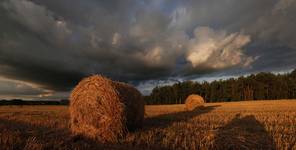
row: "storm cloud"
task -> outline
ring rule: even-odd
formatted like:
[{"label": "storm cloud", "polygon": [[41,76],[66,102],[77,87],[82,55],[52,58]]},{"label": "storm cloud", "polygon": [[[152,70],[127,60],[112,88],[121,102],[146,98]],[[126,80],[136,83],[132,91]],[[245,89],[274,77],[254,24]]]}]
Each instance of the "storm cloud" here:
[{"label": "storm cloud", "polygon": [[[90,0],[1,0],[0,5],[0,73],[0,93],[4,98],[8,95],[41,95],[45,97],[55,95],[66,95],[81,78],[93,74],[101,74],[116,80],[132,83],[141,89],[150,89],[155,85],[161,83],[169,84],[173,80],[195,79],[209,75],[226,75],[245,74],[262,71],[288,70],[296,67],[296,33],[295,29],[296,23],[296,1],[290,0],[245,0],[241,1],[233,0],[116,0],[101,1]],[[20,83],[24,84],[23,89],[14,88]],[[27,91],[22,93],[16,91]]]}]

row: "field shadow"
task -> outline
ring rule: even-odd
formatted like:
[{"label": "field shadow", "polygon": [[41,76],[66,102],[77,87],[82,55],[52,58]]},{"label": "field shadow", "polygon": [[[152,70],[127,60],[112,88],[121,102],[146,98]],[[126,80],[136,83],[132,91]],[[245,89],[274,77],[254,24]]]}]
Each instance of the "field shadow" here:
[{"label": "field shadow", "polygon": [[144,121],[144,126],[143,130],[148,130],[152,128],[165,128],[176,122],[180,122],[187,121],[199,115],[211,112],[212,111],[218,107],[220,107],[220,105],[214,105],[212,106],[205,106],[194,109],[196,110],[190,111],[184,111],[172,113],[155,116],[156,117],[146,118]]},{"label": "field shadow", "polygon": [[[161,145],[157,145],[157,143],[151,145],[147,145],[140,142],[136,144],[128,142],[119,143],[115,144],[103,144],[91,139],[81,136],[73,135],[68,127],[62,128],[58,128],[22,121],[12,119],[2,118],[0,116],[0,149],[28,149],[32,150],[37,149],[90,149],[88,150],[97,149],[103,150],[106,149],[119,149],[123,150],[128,149],[167,149]],[[186,121],[194,117],[202,114],[207,113],[215,109],[218,105],[216,106],[210,106],[188,112],[187,111],[168,114],[161,115],[151,118],[147,118],[144,123],[145,126],[141,129],[137,130],[141,132],[148,130],[155,127],[159,128],[164,128],[175,122]]]},{"label": "field shadow", "polygon": [[78,137],[74,137],[68,129],[53,128],[32,124],[20,121],[14,120],[9,120],[0,118],[0,128],[1,132],[0,143],[0,149],[55,149],[68,147],[69,148],[90,148],[90,146],[95,144],[95,142],[91,140],[87,139],[83,139],[83,145],[78,143],[76,144],[69,144],[69,142],[78,141],[82,141],[81,139],[77,140]]},{"label": "field shadow", "polygon": [[213,149],[247,149],[266,149],[271,150],[276,149],[274,140],[273,139],[268,133],[265,128],[263,124],[262,124],[252,115],[242,117],[238,113],[235,118],[232,120],[226,125],[220,128],[215,136],[214,140]]},{"label": "field shadow", "polygon": [[0,149],[23,149],[30,150],[53,149],[77,149],[100,150],[118,150],[116,149],[125,150],[142,149],[141,145],[137,146],[134,145],[117,143],[118,144],[106,143],[100,143],[94,140],[84,137],[85,136],[73,135],[68,128],[52,128],[33,124],[15,120],[11,120],[0,118]]}]

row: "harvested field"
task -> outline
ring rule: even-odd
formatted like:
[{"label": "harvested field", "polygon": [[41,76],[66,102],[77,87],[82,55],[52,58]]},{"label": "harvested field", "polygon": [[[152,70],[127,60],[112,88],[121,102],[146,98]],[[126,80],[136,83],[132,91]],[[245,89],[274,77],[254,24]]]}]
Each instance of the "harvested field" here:
[{"label": "harvested field", "polygon": [[281,100],[277,101],[255,101],[220,103],[207,103],[203,109],[199,109],[191,112],[186,111],[185,105],[168,105],[146,106],[144,128],[128,134],[126,138],[121,141],[117,144],[101,144],[86,138],[82,137],[73,136],[70,131],[68,107],[62,106],[0,106],[0,149],[87,149],[149,149],[252,149],[296,149],[296,100]]}]

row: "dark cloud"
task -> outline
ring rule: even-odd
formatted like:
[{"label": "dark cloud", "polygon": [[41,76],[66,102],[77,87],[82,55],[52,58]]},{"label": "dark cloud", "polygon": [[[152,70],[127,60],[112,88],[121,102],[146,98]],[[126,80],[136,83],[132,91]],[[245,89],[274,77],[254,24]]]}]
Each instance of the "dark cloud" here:
[{"label": "dark cloud", "polygon": [[10,98],[23,97],[21,98],[28,97],[30,98],[35,97],[42,97],[48,95],[49,95],[53,92],[49,90],[45,90],[36,86],[32,84],[28,84],[24,82],[2,78],[0,78],[0,97],[1,99]]},{"label": "dark cloud", "polygon": [[0,76],[37,85],[40,89],[55,91],[68,91],[83,77],[97,73],[105,75],[113,79],[132,83],[145,90],[144,85],[151,85],[160,81],[166,83],[174,79],[191,79],[215,73],[219,74],[223,72],[231,75],[237,72],[246,73],[260,71],[269,71],[285,69],[290,69],[295,66],[296,32],[294,28],[296,24],[295,12],[296,2],[292,0],[245,0],[241,1],[233,0],[189,0],[185,1],[177,0],[105,0],[101,1],[93,0],[2,0],[0,4]]}]

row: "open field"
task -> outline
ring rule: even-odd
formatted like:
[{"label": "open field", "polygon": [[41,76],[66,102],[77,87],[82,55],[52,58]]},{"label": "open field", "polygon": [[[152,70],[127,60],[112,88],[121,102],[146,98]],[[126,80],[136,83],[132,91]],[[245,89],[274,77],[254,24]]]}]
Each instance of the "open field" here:
[{"label": "open field", "polygon": [[146,106],[145,121],[143,129],[128,134],[126,138],[121,140],[119,144],[113,145],[103,145],[82,137],[73,136],[69,130],[69,121],[68,108],[64,106],[0,106],[0,149],[25,149],[29,150],[38,149],[133,149],[288,149],[296,149],[296,100],[282,100],[280,101],[267,101],[216,103],[209,103],[202,109],[190,112],[186,112],[183,105]]}]

